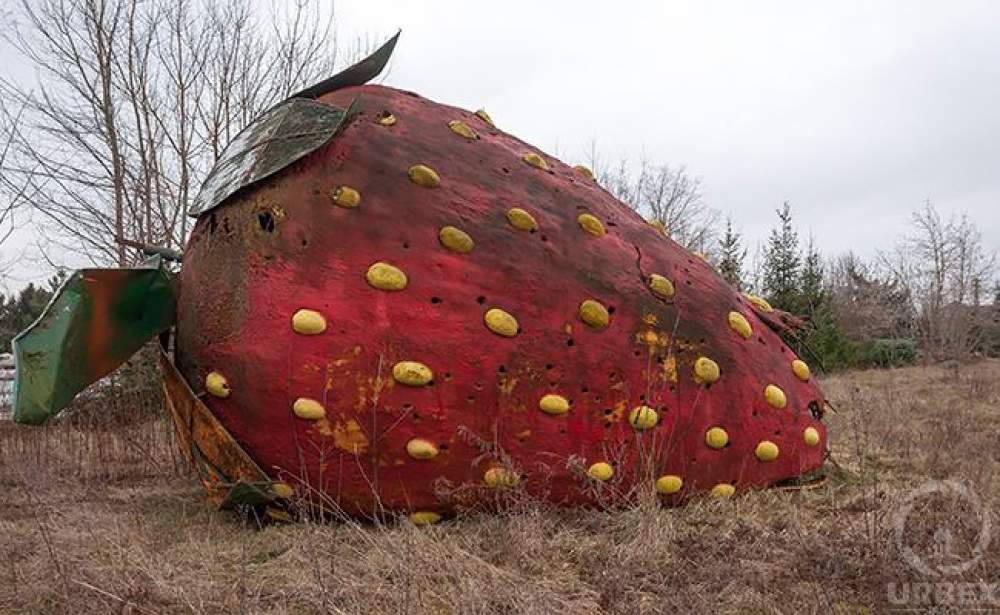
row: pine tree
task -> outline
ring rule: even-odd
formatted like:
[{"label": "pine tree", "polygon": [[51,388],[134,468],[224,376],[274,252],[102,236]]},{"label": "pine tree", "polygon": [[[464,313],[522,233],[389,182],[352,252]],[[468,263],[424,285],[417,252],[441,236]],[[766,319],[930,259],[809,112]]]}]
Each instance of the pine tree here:
[{"label": "pine tree", "polygon": [[727,221],[724,235],[719,242],[720,250],[720,259],[718,267],[723,278],[738,290],[743,290],[743,281],[744,263],[747,253],[747,249],[743,247],[741,234],[733,228],[731,216]]},{"label": "pine tree", "polygon": [[19,293],[5,297],[0,293],[0,353],[11,352],[11,340],[18,334],[34,322],[39,316],[65,278],[65,273],[61,271],[47,281],[46,286],[37,286],[32,283],[21,289]]},{"label": "pine tree", "polygon": [[786,200],[780,209],[776,210],[780,226],[771,230],[764,258],[763,289],[766,298],[775,307],[794,312],[799,307],[799,281],[801,258],[799,247],[798,236],[792,224],[792,217],[789,204]]},{"label": "pine tree", "polygon": [[799,296],[796,301],[799,312],[811,318],[815,312],[819,310],[825,300],[825,291],[823,287],[824,274],[822,258],[815,245],[811,235],[806,248],[806,254],[802,268],[799,284]]}]

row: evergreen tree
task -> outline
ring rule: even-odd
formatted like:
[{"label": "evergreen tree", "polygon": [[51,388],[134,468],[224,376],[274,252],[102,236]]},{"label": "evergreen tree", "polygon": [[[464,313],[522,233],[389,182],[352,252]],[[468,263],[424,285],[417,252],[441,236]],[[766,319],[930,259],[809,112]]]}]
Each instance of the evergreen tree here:
[{"label": "evergreen tree", "polygon": [[798,236],[792,224],[792,217],[789,204],[786,200],[780,209],[776,210],[780,226],[771,230],[764,258],[763,291],[767,300],[775,307],[793,312],[800,307],[798,290],[801,261]]},{"label": "evergreen tree", "polygon": [[822,258],[815,245],[812,236],[810,236],[807,246],[799,283],[799,295],[795,306],[801,314],[811,318],[814,313],[818,311],[825,301],[824,274]]},{"label": "evergreen tree", "polygon": [[0,352],[10,352],[12,339],[36,320],[40,315],[66,276],[64,272],[60,272],[49,280],[45,286],[37,286],[33,284],[29,284],[18,293],[6,297],[0,294]]},{"label": "evergreen tree", "polygon": [[741,234],[733,228],[731,216],[727,221],[724,235],[719,242],[720,250],[719,270],[724,279],[739,291],[743,290],[743,279],[744,263],[747,253],[747,249],[743,247]]}]

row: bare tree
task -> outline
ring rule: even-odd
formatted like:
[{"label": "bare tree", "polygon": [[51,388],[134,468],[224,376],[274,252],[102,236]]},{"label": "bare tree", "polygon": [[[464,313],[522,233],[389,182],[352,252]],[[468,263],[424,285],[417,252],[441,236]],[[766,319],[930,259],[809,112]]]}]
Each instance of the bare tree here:
[{"label": "bare tree", "polygon": [[0,246],[12,235],[14,227],[13,216],[19,197],[18,190],[14,189],[14,194],[10,194],[13,187],[9,182],[6,170],[6,164],[10,150],[10,141],[6,136],[11,130],[11,126],[17,121],[12,121],[0,100]]},{"label": "bare tree", "polygon": [[851,251],[832,260],[828,269],[826,283],[829,293],[829,297],[839,328],[844,334],[853,339],[886,338],[910,338],[916,333],[913,329],[915,318],[913,301],[905,284],[892,270],[885,270],[873,263],[866,262]]},{"label": "bare tree", "polygon": [[978,321],[985,315],[978,307],[980,291],[994,280],[997,254],[984,248],[980,232],[965,214],[943,219],[928,199],[922,209],[913,214],[911,234],[903,238],[894,253],[882,259],[907,286],[917,305],[919,332],[923,346],[929,357],[935,359],[965,357],[982,345],[977,332],[982,330]]},{"label": "bare tree", "polygon": [[621,156],[615,164],[610,164],[601,158],[593,142],[588,157],[588,161],[599,183],[613,195],[649,219],[658,221],[664,225],[673,239],[689,249],[711,255],[715,254],[721,219],[721,212],[708,206],[704,201],[700,178],[690,175],[684,166],[672,166],[665,164],[654,164],[644,156],[634,166],[626,156]]},{"label": "bare tree", "polygon": [[[0,248],[4,245],[18,227],[19,217],[24,211],[27,200],[30,196],[26,182],[18,181],[8,167],[11,157],[11,151],[12,143],[9,135],[17,129],[22,117],[22,110],[12,113],[0,99]],[[0,251],[0,273],[5,273],[16,260]]]},{"label": "bare tree", "polygon": [[21,22],[5,35],[40,76],[37,88],[0,78],[0,96],[24,109],[22,121],[10,128],[6,141],[9,151],[8,180],[23,186],[22,197],[39,216],[39,232],[49,241],[99,264],[125,264],[138,256],[141,243],[181,248],[189,231],[185,213],[197,187],[232,136],[264,110],[290,94],[332,73],[339,58],[332,13],[324,11],[320,0],[271,1],[269,13],[262,18],[249,0],[20,0]]}]

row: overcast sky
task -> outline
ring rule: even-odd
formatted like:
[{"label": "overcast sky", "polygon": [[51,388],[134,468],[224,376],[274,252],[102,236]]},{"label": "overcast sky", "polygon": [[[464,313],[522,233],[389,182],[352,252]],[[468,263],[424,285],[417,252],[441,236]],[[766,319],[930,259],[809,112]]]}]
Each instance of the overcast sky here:
[{"label": "overcast sky", "polygon": [[[606,157],[645,155],[655,162],[681,164],[703,179],[707,203],[732,217],[752,244],[765,237],[777,206],[788,199],[803,235],[812,232],[824,253],[853,250],[867,256],[890,246],[907,225],[910,213],[929,197],[943,214],[966,211],[979,225],[988,248],[1000,248],[1000,1],[807,3],[796,1],[517,2],[336,0],[340,34],[390,35],[397,28],[404,30],[385,84],[416,91],[431,99],[471,109],[485,107],[500,127],[572,164],[583,161],[592,139]],[[16,270],[15,282],[40,276],[36,264]]]}]

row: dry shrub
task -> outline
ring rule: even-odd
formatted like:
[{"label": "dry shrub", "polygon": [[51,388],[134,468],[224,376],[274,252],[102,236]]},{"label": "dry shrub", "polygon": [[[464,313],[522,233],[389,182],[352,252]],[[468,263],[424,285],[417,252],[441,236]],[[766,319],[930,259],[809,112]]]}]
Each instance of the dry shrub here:
[{"label": "dry shrub", "polygon": [[[165,418],[90,430],[68,422],[35,429],[6,425],[0,431],[0,479],[5,495],[0,515],[0,612],[27,613],[553,613],[780,612],[867,613],[887,610],[887,584],[926,580],[899,556],[894,538],[894,518],[909,494],[931,479],[954,479],[968,485],[987,509],[1000,509],[1000,448],[994,443],[1000,422],[1000,362],[984,362],[952,368],[915,368],[846,374],[828,379],[824,386],[838,412],[828,417],[834,444],[828,485],[809,492],[762,491],[724,502],[695,501],[679,509],[663,509],[647,499],[624,511],[562,510],[522,497],[513,498],[511,510],[503,514],[470,514],[421,530],[407,524],[307,523],[280,526],[207,508],[195,483],[180,468]],[[951,523],[959,548],[978,532],[977,517],[958,501],[921,500],[906,528],[918,549],[931,547],[940,526]],[[977,565],[955,580],[999,582],[1000,541],[994,541]]]}]

